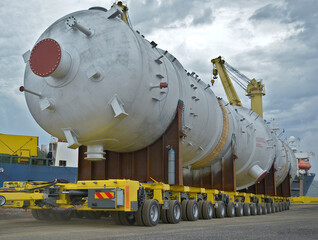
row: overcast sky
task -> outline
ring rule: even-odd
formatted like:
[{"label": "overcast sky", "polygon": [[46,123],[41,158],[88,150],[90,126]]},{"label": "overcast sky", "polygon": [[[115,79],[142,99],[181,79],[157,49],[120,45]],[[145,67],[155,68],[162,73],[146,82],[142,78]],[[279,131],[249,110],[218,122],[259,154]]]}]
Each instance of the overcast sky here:
[{"label": "overcast sky", "polygon": [[[272,1],[244,0],[227,1],[223,0],[151,0],[128,1],[130,19],[135,30],[139,30],[148,40],[157,42],[159,47],[165,49],[177,57],[187,70],[196,72],[204,81],[210,82],[212,67],[210,60],[221,55],[230,64],[250,78],[262,79],[266,89],[266,95],[264,99],[264,118],[268,120],[275,118],[281,129],[285,129],[282,139],[292,135],[301,139],[301,150],[316,152],[316,156],[311,159],[312,171],[318,174],[318,66],[318,0],[276,0]],[[37,39],[44,30],[57,19],[71,12],[86,9],[93,6],[102,6],[109,9],[114,1],[50,0],[32,0],[24,1],[0,0],[0,133],[39,136],[41,145],[49,142],[50,136],[38,126],[29,113],[23,94],[18,91],[18,87],[23,85],[24,62],[21,54],[32,48]],[[220,81],[217,81],[212,89],[218,96],[226,98]],[[244,106],[249,107],[251,103],[242,90],[236,87]]]}]

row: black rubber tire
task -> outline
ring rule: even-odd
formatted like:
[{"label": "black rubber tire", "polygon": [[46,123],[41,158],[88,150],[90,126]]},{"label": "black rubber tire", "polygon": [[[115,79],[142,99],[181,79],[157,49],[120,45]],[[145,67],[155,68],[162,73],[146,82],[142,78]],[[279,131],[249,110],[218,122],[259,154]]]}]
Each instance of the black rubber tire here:
[{"label": "black rubber tire", "polygon": [[176,200],[173,200],[169,201],[169,208],[170,209],[166,210],[166,215],[168,222],[172,224],[176,224],[180,222],[182,214],[182,208],[180,202]]},{"label": "black rubber tire", "polygon": [[187,207],[189,200],[183,200],[181,204],[182,206],[182,220],[184,221],[188,221],[187,214]]},{"label": "black rubber tire", "polygon": [[225,205],[223,201],[218,201],[217,204],[216,213],[216,217],[219,218],[224,218],[226,213],[225,212]]},{"label": "black rubber tire", "polygon": [[250,207],[251,211],[251,215],[254,216],[256,216],[258,214],[258,210],[256,204],[255,203],[251,203]]},{"label": "black rubber tire", "polygon": [[213,205],[211,201],[205,201],[204,200],[203,205],[202,211],[203,219],[212,219],[214,215],[213,213],[214,211]]},{"label": "black rubber tire", "polygon": [[161,221],[164,223],[169,223],[167,217],[167,210],[165,209],[161,209],[161,215],[160,213],[161,219]]},{"label": "black rubber tire", "polygon": [[133,212],[119,212],[119,216],[120,222],[124,225],[134,225],[135,223],[135,216]]},{"label": "black rubber tire", "polygon": [[278,212],[278,208],[277,203],[273,203],[272,208],[273,206],[273,213],[274,213]]},{"label": "black rubber tire", "polygon": [[229,202],[227,206],[226,213],[227,217],[235,217],[235,206],[233,202]]},{"label": "black rubber tire", "polygon": [[194,221],[198,220],[199,216],[199,208],[198,204],[196,200],[189,200],[188,204],[187,205],[187,210],[186,212],[188,221]]},{"label": "black rubber tire", "polygon": [[282,212],[283,210],[283,205],[281,201],[279,204],[279,212]]},{"label": "black rubber tire", "polygon": [[84,211],[84,213],[83,213],[85,218],[90,219],[100,219],[103,214],[103,212],[101,211]]},{"label": "black rubber tire", "polygon": [[257,215],[263,215],[263,209],[261,204],[259,202],[257,205]]},{"label": "black rubber tire", "polygon": [[72,217],[72,212],[67,210],[61,211],[52,211],[52,219],[56,221],[69,221]]},{"label": "black rubber tire", "polygon": [[121,221],[119,214],[121,212],[115,211],[111,213],[112,220],[113,220],[115,224],[119,225],[123,225],[123,223]]},{"label": "black rubber tire", "polygon": [[265,215],[269,212],[268,211],[266,203],[263,203],[262,206],[262,214]]},{"label": "black rubber tire", "polygon": [[271,212],[274,213],[276,212],[276,208],[274,202],[271,206]]},{"label": "black rubber tire", "polygon": [[272,212],[272,207],[271,203],[266,203],[267,214],[271,214]]},{"label": "black rubber tire", "polygon": [[83,211],[79,211],[75,210],[73,213],[74,218],[83,218],[84,216],[84,215]]},{"label": "black rubber tire", "polygon": [[52,210],[50,209],[32,209],[32,215],[35,219],[39,220],[44,221],[52,220]]},{"label": "black rubber tire", "polygon": [[202,200],[201,199],[198,203],[199,211],[199,219],[203,219],[203,205],[204,201]]},{"label": "black rubber tire", "polygon": [[155,226],[158,224],[160,217],[160,207],[157,201],[152,199],[149,199],[145,201],[142,211],[142,219],[145,226],[149,226],[150,227]]},{"label": "black rubber tire", "polygon": [[37,220],[42,220],[38,215],[38,209],[31,209],[31,213],[33,217]]},{"label": "black rubber tire", "polygon": [[244,203],[243,208],[244,216],[250,216],[251,215],[251,211],[250,204],[248,203]]},{"label": "black rubber tire", "polygon": [[287,203],[286,206],[286,210],[289,210],[290,208],[290,203]]},{"label": "black rubber tire", "polygon": [[144,226],[143,220],[142,217],[143,206],[145,205],[142,204],[135,213],[135,216],[136,224],[140,226]]},{"label": "black rubber tire", "polygon": [[242,217],[244,214],[243,208],[243,204],[240,202],[239,201],[236,205],[235,212],[236,212],[236,216],[238,217]]}]

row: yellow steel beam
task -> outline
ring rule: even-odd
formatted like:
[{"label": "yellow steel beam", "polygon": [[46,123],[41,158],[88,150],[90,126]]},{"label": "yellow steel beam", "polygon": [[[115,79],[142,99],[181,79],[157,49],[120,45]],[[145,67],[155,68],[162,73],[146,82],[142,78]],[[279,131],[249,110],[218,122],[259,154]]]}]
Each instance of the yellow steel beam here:
[{"label": "yellow steel beam", "polygon": [[294,203],[318,203],[318,197],[300,196],[302,197],[291,197],[291,202]]}]

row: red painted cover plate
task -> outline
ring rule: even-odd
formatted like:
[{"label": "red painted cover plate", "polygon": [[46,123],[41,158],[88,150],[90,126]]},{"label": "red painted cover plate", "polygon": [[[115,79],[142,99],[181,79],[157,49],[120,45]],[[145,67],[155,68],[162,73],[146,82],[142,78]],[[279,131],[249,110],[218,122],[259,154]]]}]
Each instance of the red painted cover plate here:
[{"label": "red painted cover plate", "polygon": [[31,53],[30,60],[30,66],[33,73],[39,76],[44,77],[48,76],[55,71],[59,64],[61,59],[61,48],[57,41],[56,41],[52,39],[48,38],[42,40],[36,44]]}]

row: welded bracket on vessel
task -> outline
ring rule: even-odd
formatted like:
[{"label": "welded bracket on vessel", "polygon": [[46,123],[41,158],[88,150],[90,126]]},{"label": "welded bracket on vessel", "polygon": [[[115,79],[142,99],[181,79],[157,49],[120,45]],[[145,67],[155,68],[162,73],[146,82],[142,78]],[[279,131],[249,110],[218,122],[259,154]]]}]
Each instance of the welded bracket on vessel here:
[{"label": "welded bracket on vessel", "polygon": [[39,102],[40,107],[41,111],[43,111],[47,109],[47,110],[54,111],[55,109],[53,100],[49,99],[45,97],[46,98],[41,98]]},{"label": "welded bracket on vessel", "polygon": [[129,115],[125,112],[124,108],[124,105],[121,100],[116,96],[118,95],[115,95],[112,99],[109,104],[111,105],[113,110],[115,114],[115,116],[114,117],[118,119],[123,119],[127,117]]},{"label": "welded bracket on vessel", "polygon": [[123,14],[123,12],[115,3],[114,5],[110,10],[105,13],[107,18],[110,19],[114,18],[120,15],[121,14]]},{"label": "welded bracket on vessel", "polygon": [[96,66],[92,65],[87,69],[86,73],[87,77],[89,80],[97,82],[102,80],[104,76],[103,77],[102,71],[103,70],[98,67],[94,67]]},{"label": "welded bracket on vessel", "polygon": [[163,80],[164,76],[160,74],[156,74],[156,77],[161,80],[162,78]]},{"label": "welded bracket on vessel", "polygon": [[63,128],[65,129],[62,129],[66,138],[66,139],[68,143],[68,148],[75,149],[76,149],[81,145],[78,142],[76,135],[72,129],[68,128]]},{"label": "welded bracket on vessel", "polygon": [[26,51],[22,56],[23,58],[25,63],[27,63],[28,62],[30,58],[31,52],[30,50]]},{"label": "welded bracket on vessel", "polygon": [[156,59],[155,60],[156,63],[160,65],[161,63],[162,65],[162,61],[160,59],[164,56],[162,55]]}]

